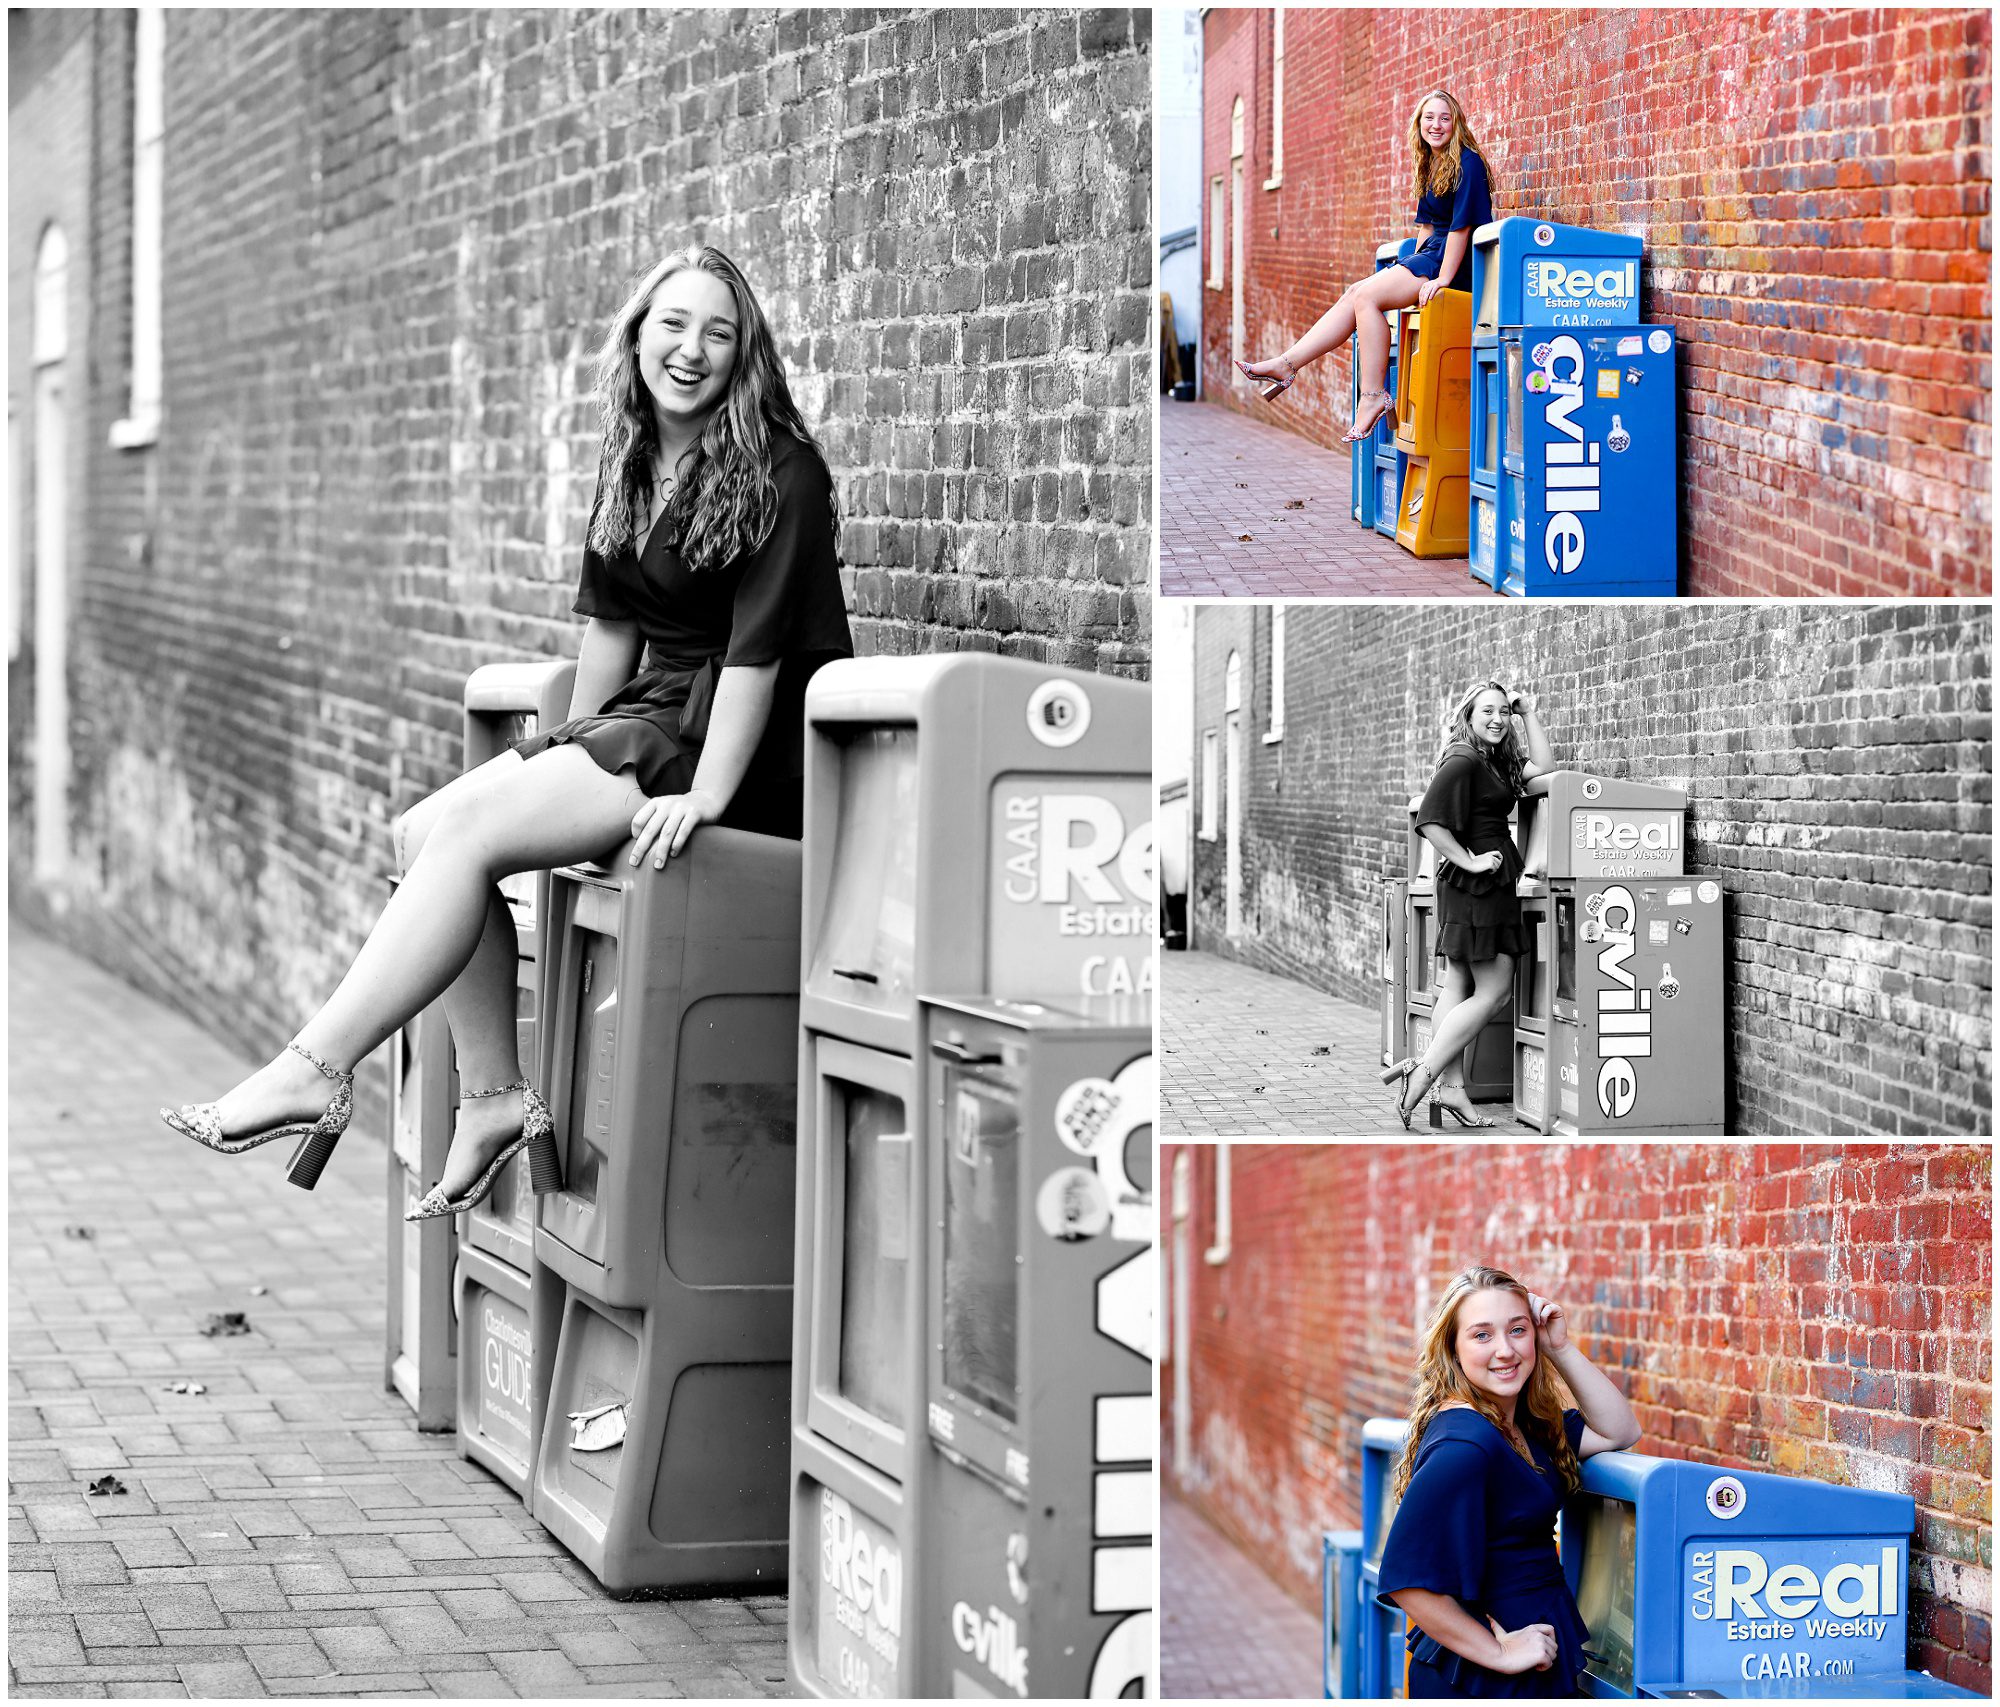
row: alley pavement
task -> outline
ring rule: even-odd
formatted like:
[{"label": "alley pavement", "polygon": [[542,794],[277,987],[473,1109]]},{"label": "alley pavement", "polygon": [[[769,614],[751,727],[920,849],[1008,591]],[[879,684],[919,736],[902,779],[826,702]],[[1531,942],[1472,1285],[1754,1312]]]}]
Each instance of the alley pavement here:
[{"label": "alley pavement", "polygon": [[1161,403],[1160,588],[1165,597],[1496,597],[1470,576],[1466,558],[1420,560],[1352,518],[1348,455],[1214,403]]},{"label": "alley pavement", "polygon": [[[1160,977],[1160,1133],[1172,1137],[1283,1137],[1403,1136],[1392,1090],[1381,1083],[1380,1022],[1377,1012],[1234,960],[1203,952],[1162,953]],[[1485,1112],[1501,1121],[1492,1137],[1529,1136],[1503,1105],[1486,1105]]]},{"label": "alley pavement", "polygon": [[[157,1105],[216,1095],[252,1065],[184,1019],[46,940],[9,930],[9,1693],[24,1696],[746,1696],[787,1694],[782,1595],[623,1603],[608,1596],[496,1477],[457,1456],[452,1435],[419,1435],[402,1400],[384,1387],[384,1150],[379,1135],[352,1131],[314,1193],[285,1184],[283,1142],[232,1160],[202,1151],[158,1122]],[[247,1334],[204,1338],[206,1317],[242,1311]]]},{"label": "alley pavement", "polygon": [[1322,1696],[1320,1620],[1287,1596],[1261,1568],[1191,1507],[1163,1491],[1161,1519],[1161,1694],[1163,1698],[1304,1699]]}]

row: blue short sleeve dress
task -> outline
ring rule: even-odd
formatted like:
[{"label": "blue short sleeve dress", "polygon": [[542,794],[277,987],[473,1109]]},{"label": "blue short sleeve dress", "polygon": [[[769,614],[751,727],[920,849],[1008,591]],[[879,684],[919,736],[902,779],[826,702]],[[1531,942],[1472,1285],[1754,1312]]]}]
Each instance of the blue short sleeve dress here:
[{"label": "blue short sleeve dress", "polygon": [[[1527,1431],[1536,1467],[1530,1468],[1497,1427],[1471,1408],[1449,1408],[1434,1416],[1419,1445],[1411,1479],[1394,1519],[1381,1559],[1379,1601],[1394,1608],[1393,1590],[1424,1589],[1454,1597],[1483,1626],[1489,1614],[1509,1631],[1538,1622],[1553,1626],[1559,1651],[1556,1664],[1548,1670],[1502,1675],[1466,1659],[1409,1625],[1409,1698],[1505,1698],[1573,1695],[1585,1661],[1586,1627],[1567,1586],[1553,1539],[1564,1488],[1547,1445]],[[1580,1411],[1569,1409],[1562,1422],[1573,1452],[1585,1427]]]},{"label": "blue short sleeve dress", "polygon": [[[1431,227],[1431,233],[1403,265],[1419,277],[1427,279],[1438,277],[1449,232],[1474,229],[1493,220],[1489,175],[1482,156],[1470,149],[1461,152],[1459,182],[1451,193],[1441,196],[1427,191],[1418,202],[1414,222]],[[1457,271],[1447,283],[1447,288],[1465,291],[1471,290],[1472,247],[1469,239]]]},{"label": "blue short sleeve dress", "polygon": [[721,824],[796,839],[802,834],[804,695],[807,681],[822,663],[853,652],[839,576],[829,474],[820,458],[798,440],[772,430],[772,474],[777,496],[773,527],[762,545],[729,563],[695,574],[657,524],[638,551],[629,548],[610,559],[586,548],[574,612],[635,625],[647,648],[641,673],[614,694],[598,714],[555,725],[515,745],[524,758],[563,742],[581,746],[608,772],[630,771],[647,795],[684,792],[692,783],[706,733],[718,672],[726,666],[780,665],[775,697],[763,736]]}]

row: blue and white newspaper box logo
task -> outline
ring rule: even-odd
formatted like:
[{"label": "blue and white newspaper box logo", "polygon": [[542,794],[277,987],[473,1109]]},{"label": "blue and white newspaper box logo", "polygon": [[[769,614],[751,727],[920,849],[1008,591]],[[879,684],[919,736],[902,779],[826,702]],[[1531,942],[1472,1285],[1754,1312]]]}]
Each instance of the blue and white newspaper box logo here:
[{"label": "blue and white newspaper box logo", "polygon": [[1759,1680],[1849,1677],[1899,1669],[1906,1622],[1903,1604],[1904,1554],[1899,1547],[1856,1538],[1728,1547],[1690,1545],[1684,1647],[1687,1679]]},{"label": "blue and white newspaper box logo", "polygon": [[1638,294],[1638,262],[1634,260],[1598,267],[1556,259],[1531,259],[1524,262],[1524,286],[1526,296],[1547,311],[1543,324],[1584,324],[1583,316],[1636,310]]}]

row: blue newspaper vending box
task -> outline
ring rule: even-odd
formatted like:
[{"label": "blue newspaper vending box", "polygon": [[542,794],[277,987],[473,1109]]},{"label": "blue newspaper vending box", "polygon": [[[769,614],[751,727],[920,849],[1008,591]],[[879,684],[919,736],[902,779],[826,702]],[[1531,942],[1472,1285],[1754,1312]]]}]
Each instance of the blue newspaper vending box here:
[{"label": "blue newspaper vending box", "polygon": [[[1349,446],[1351,512],[1357,524],[1394,537],[1404,459],[1386,414],[1364,439]],[[1400,311],[1387,315],[1390,337],[1385,386],[1391,398],[1397,394],[1400,333]],[[1417,247],[1415,238],[1386,242],[1377,248],[1374,265],[1377,273],[1409,257]],[[1359,412],[1361,390],[1358,351],[1350,358],[1350,421]]]},{"label": "blue newspaper vending box", "polygon": [[1582,1690],[1593,1696],[1664,1698],[1966,1698],[1972,1693],[1907,1667],[1909,1538],[1916,1521],[1911,1496],[1617,1451],[1585,1460],[1580,1491],[1566,1504],[1560,1532],[1564,1570],[1590,1634]]},{"label": "blue newspaper vending box", "polygon": [[[1517,596],[1673,595],[1678,580],[1674,337],[1671,327],[1640,325],[1641,241],[1638,237],[1513,216],[1481,227],[1473,233],[1473,348],[1468,545],[1470,574],[1487,585]],[[1613,532],[1618,540],[1616,556],[1603,544],[1590,559],[1587,544]],[[1585,348],[1572,363],[1565,337]]]},{"label": "blue newspaper vending box", "polygon": [[1402,1419],[1373,1418],[1363,1424],[1361,1561],[1359,1570],[1358,1603],[1348,1624],[1356,1639],[1359,1696],[1373,1699],[1404,1698],[1406,1619],[1400,1611],[1378,1599],[1381,1559],[1396,1508],[1391,1485],[1409,1425]]},{"label": "blue newspaper vending box", "polygon": [[1676,460],[1675,333],[1670,327],[1641,325],[1613,331],[1575,332],[1530,327],[1520,333],[1526,351],[1520,395],[1503,394],[1502,411],[1521,410],[1521,466],[1503,474],[1503,514],[1508,530],[1500,590],[1518,596],[1673,596],[1678,590],[1678,506]]}]

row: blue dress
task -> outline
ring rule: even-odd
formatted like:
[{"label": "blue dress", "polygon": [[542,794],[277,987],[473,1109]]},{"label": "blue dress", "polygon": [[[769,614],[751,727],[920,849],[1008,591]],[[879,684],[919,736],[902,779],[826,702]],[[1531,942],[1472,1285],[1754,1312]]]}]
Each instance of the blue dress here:
[{"label": "blue dress", "polygon": [[[1531,1469],[1496,1427],[1473,1409],[1442,1410],[1432,1419],[1420,1443],[1411,1479],[1391,1527],[1381,1562],[1379,1602],[1393,1608],[1392,1591],[1415,1588],[1452,1596],[1483,1627],[1489,1614],[1510,1632],[1535,1622],[1554,1627],[1559,1657],[1550,1670],[1499,1674],[1454,1653],[1410,1624],[1408,1631],[1409,1698],[1567,1697],[1573,1694],[1584,1664],[1587,1630],[1566,1583],[1552,1533],[1562,1498],[1562,1481],[1547,1447],[1527,1430],[1537,1469]],[[1585,1425],[1579,1410],[1564,1411],[1563,1426],[1574,1452]]]},{"label": "blue dress", "polygon": [[[1426,192],[1418,203],[1414,222],[1431,227],[1431,233],[1403,265],[1422,279],[1438,277],[1449,232],[1474,229],[1493,220],[1489,175],[1483,158],[1473,150],[1462,151],[1459,182],[1448,198]],[[1471,291],[1472,248],[1469,238],[1457,272],[1446,288]]]}]

